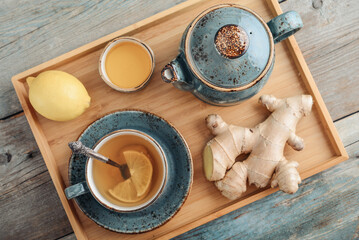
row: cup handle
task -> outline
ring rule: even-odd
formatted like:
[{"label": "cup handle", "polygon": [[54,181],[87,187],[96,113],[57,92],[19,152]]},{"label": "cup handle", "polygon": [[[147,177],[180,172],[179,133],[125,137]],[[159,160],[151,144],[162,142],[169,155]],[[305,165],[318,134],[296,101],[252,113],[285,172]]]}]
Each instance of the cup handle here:
[{"label": "cup handle", "polygon": [[65,190],[65,194],[68,200],[79,196],[89,192],[89,190],[86,181],[84,181],[68,187]]},{"label": "cup handle", "polygon": [[267,23],[267,24],[271,31],[273,36],[274,42],[275,43],[277,43],[283,40],[284,40],[295,33],[303,27],[303,23],[301,18],[299,14],[295,11],[288,11],[274,18]]}]

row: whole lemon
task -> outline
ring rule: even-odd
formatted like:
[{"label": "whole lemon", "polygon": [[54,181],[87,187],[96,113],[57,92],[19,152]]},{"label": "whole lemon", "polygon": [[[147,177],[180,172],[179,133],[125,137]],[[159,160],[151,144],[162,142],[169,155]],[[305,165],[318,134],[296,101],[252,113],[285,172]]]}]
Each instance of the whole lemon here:
[{"label": "whole lemon", "polygon": [[74,76],[65,72],[56,70],[49,70],[41,73],[36,77],[28,77],[26,80],[29,86],[29,98],[30,102],[36,111],[43,116],[49,119],[57,121],[65,121],[73,119],[81,115],[90,105],[90,101],[91,99],[84,85]]}]

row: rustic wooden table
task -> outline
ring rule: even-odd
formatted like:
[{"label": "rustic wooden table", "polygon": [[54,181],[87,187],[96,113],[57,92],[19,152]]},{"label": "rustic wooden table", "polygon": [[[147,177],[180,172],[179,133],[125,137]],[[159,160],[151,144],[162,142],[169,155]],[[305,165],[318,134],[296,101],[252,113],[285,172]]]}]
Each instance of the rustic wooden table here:
[{"label": "rustic wooden table", "polygon": [[[359,83],[359,2],[355,0],[336,1],[332,0],[288,0],[281,3],[282,10],[297,10],[302,17],[305,27],[296,34],[296,38],[348,152],[350,159],[328,170],[313,176],[305,180],[296,194],[290,195],[278,192],[179,236],[176,238],[225,239],[229,238],[240,239],[274,238],[279,239],[297,238],[314,239],[359,239]],[[185,0],[127,1],[90,1],[2,0],[0,8],[0,192],[0,239],[76,239],[60,202],[45,165],[18,101],[10,81],[11,76],[23,71],[140,20],[178,4]]]}]

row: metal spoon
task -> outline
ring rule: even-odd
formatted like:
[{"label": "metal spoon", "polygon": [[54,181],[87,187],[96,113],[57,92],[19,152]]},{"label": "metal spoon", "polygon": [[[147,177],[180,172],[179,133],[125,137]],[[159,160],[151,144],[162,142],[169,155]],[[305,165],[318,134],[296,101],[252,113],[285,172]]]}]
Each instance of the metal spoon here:
[{"label": "metal spoon", "polygon": [[127,164],[119,164],[95,151],[90,148],[89,148],[84,145],[79,141],[73,141],[75,142],[70,142],[68,145],[74,154],[75,153],[82,154],[88,157],[99,160],[103,162],[116,167],[119,168],[122,176],[125,180],[131,177],[131,175]]}]

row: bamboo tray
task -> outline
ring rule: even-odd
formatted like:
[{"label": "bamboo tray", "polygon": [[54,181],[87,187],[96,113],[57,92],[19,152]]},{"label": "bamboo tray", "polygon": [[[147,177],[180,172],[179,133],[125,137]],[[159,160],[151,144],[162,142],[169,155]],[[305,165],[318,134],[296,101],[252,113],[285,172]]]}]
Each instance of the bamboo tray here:
[{"label": "bamboo tray", "polygon": [[[232,107],[215,107],[201,102],[188,92],[183,92],[161,81],[160,72],[163,66],[176,56],[181,36],[186,27],[195,16],[208,7],[223,2],[218,0],[190,0],[72,51],[17,75],[12,78],[15,89],[67,215],[78,239],[109,239],[120,238],[124,239],[139,238],[169,238],[182,233],[277,191],[277,189],[265,189],[260,190],[250,187],[240,200],[230,201],[222,196],[212,183],[206,181],[202,169],[201,152],[206,142],[212,137],[206,127],[203,119],[210,113],[218,113],[229,122],[251,127],[264,120],[270,113],[256,103],[261,94],[272,94],[278,97],[285,97],[309,92],[314,98],[315,103],[311,115],[305,118],[298,124],[297,133],[305,140],[306,148],[301,152],[296,152],[289,147],[285,147],[285,157],[300,162],[299,171],[304,179],[337,164],[348,158],[332,121],[294,37],[276,45],[276,56],[274,70],[266,86],[253,98]],[[110,112],[125,108],[143,109],[159,115],[170,121],[182,134],[190,147],[194,163],[194,180],[191,192],[186,202],[174,218],[164,225],[150,232],[134,235],[120,234],[103,229],[86,217],[72,201],[67,201],[63,190],[68,184],[68,160],[71,154],[67,143],[77,138],[84,129],[95,120]],[[155,53],[156,67],[153,76],[146,88],[136,93],[127,94],[118,92],[108,87],[101,79],[98,72],[98,61],[102,50],[108,41],[122,35],[133,36],[147,42]],[[56,122],[48,120],[37,114],[31,106],[28,99],[28,87],[25,81],[26,76],[33,76],[47,69],[58,69],[71,73],[80,79],[88,90],[92,100],[91,106],[80,118],[67,122]],[[226,0],[252,8],[267,21],[282,13],[277,0]]]}]

